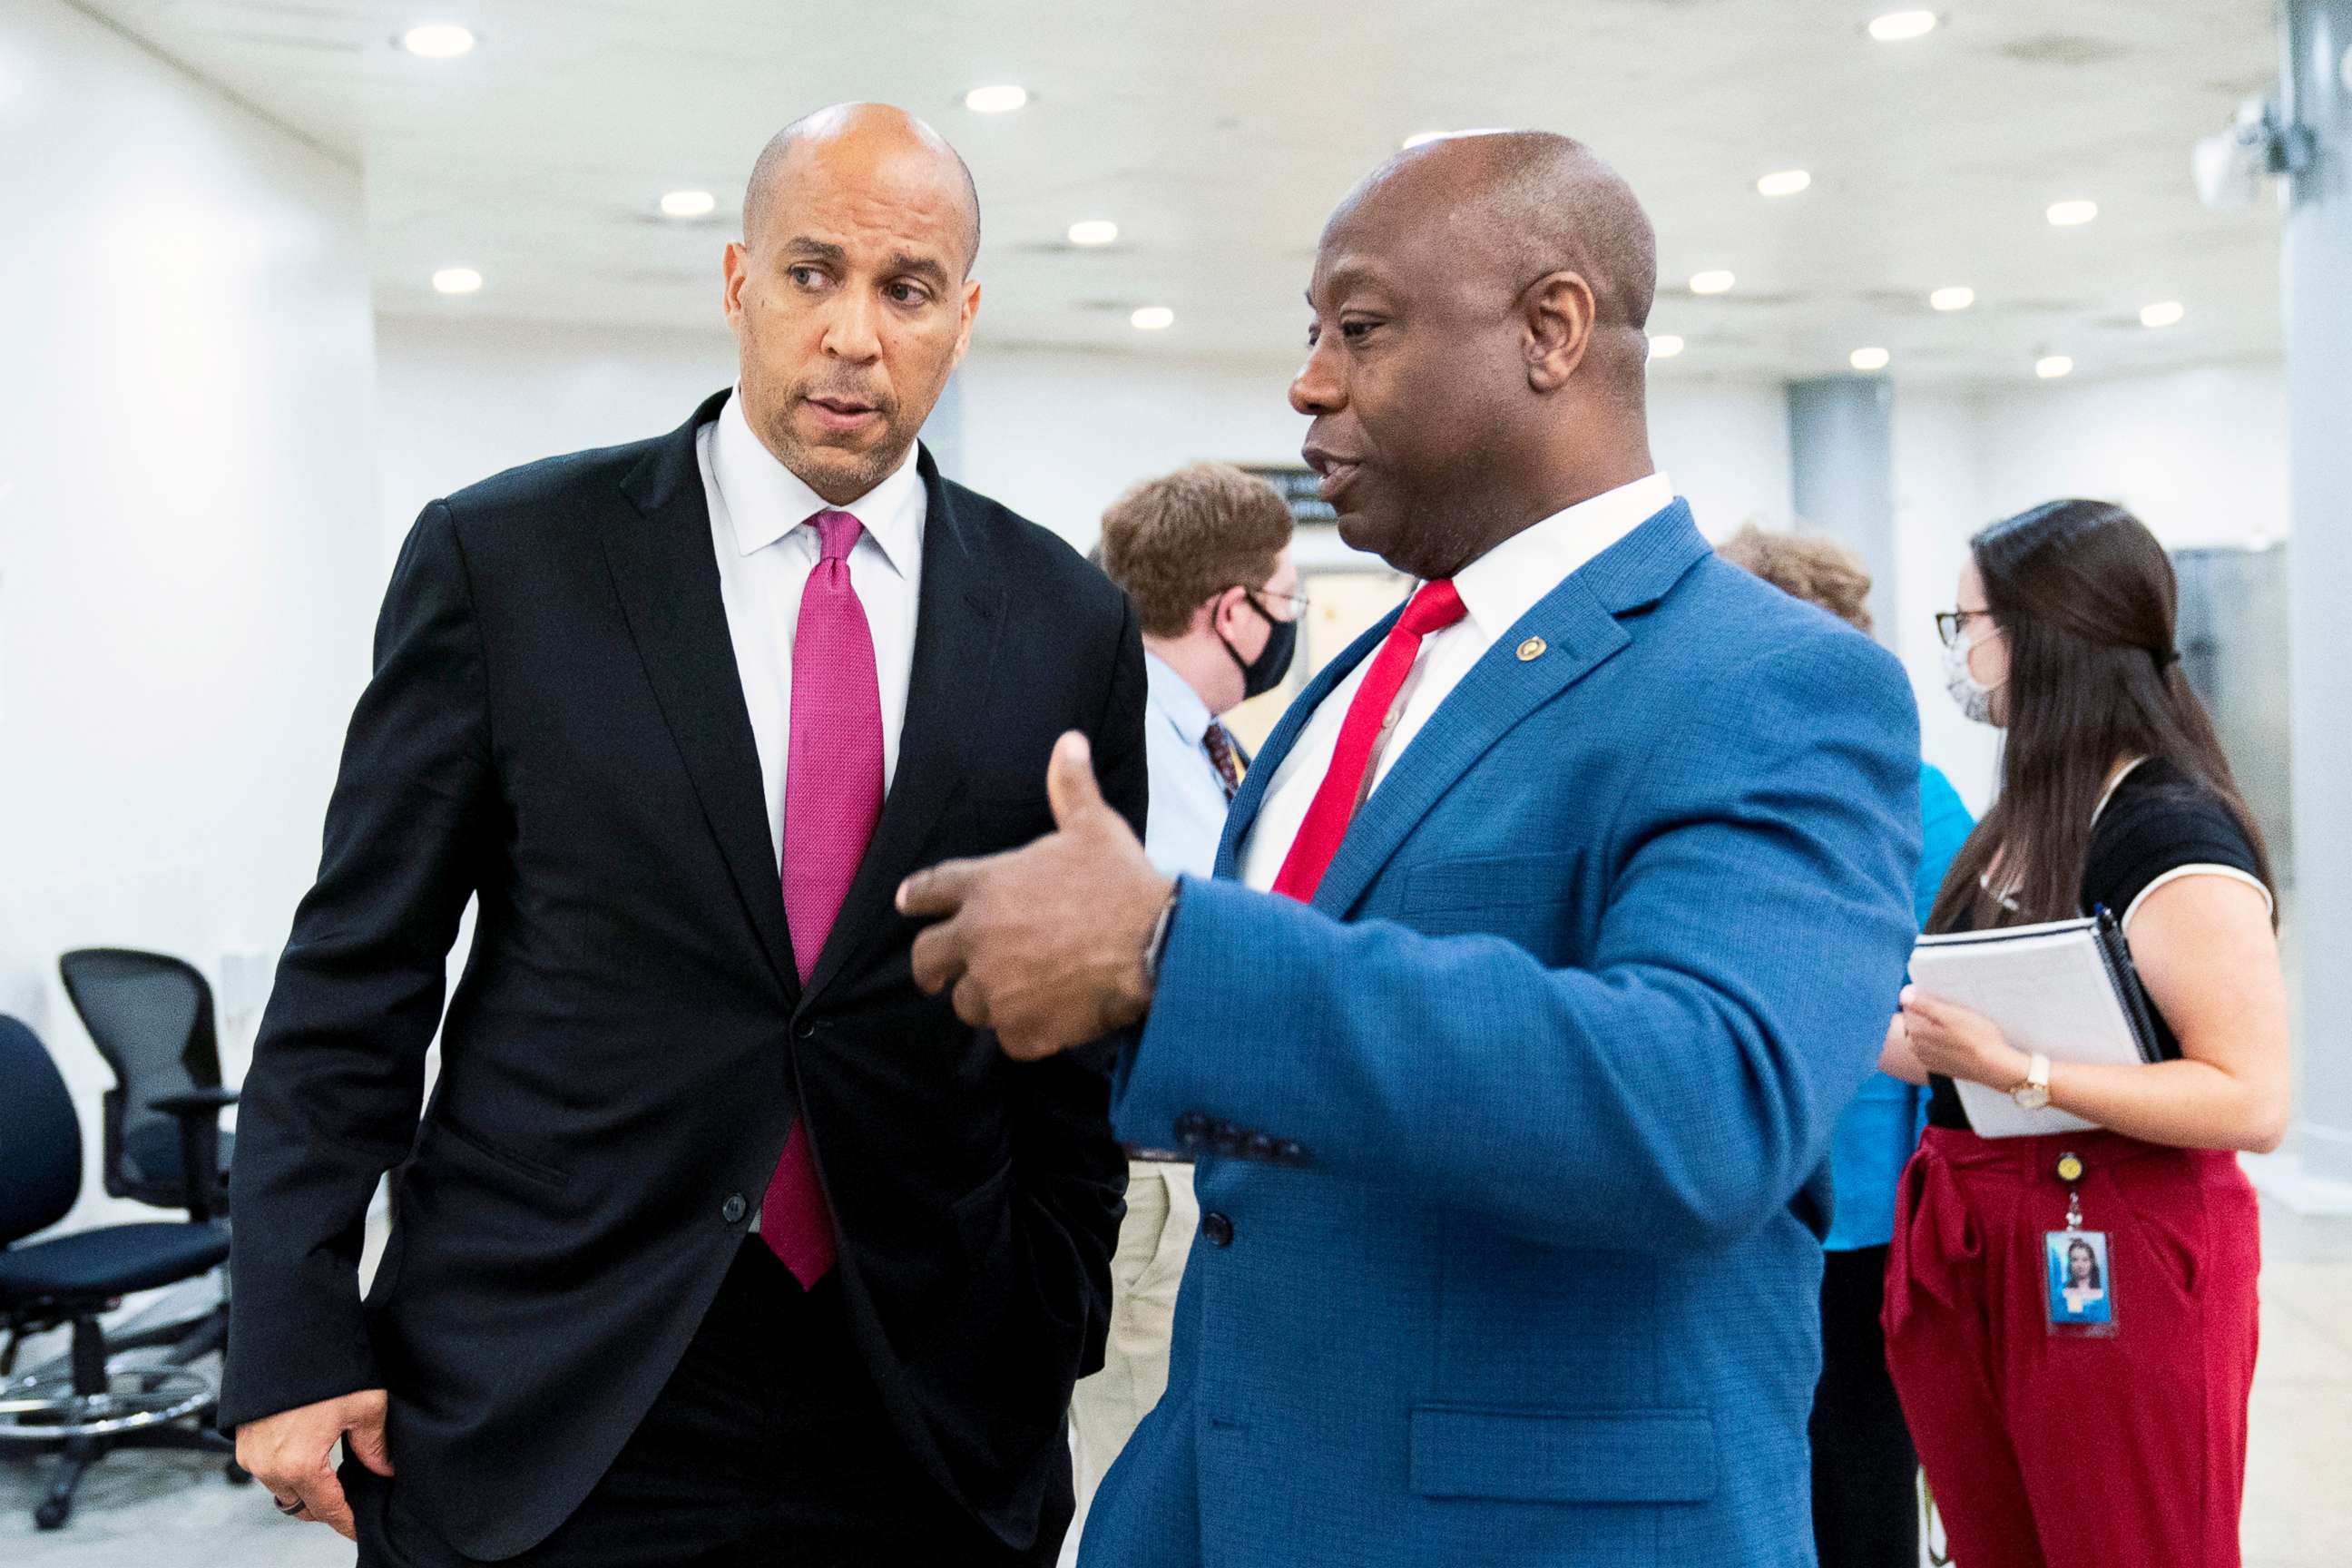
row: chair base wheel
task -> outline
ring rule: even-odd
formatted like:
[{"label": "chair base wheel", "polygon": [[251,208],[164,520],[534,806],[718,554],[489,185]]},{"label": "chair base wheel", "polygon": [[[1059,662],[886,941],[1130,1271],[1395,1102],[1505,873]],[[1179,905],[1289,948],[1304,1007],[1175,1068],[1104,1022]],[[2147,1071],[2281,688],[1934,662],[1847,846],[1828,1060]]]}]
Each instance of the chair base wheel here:
[{"label": "chair base wheel", "polygon": [[71,1503],[66,1500],[51,1499],[45,1500],[37,1507],[35,1516],[37,1527],[42,1531],[54,1531],[63,1528],[71,1513]]}]

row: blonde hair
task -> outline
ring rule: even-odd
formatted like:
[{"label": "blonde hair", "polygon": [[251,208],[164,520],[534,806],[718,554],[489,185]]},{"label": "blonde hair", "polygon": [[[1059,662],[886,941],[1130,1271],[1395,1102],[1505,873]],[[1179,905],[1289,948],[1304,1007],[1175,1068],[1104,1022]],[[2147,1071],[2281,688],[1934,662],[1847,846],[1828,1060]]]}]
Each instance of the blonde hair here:
[{"label": "blonde hair", "polygon": [[1829,538],[1766,530],[1750,521],[1718,547],[1718,555],[1788,594],[1828,611],[1867,635],[1875,629],[1866,603],[1874,580],[1858,554]]}]

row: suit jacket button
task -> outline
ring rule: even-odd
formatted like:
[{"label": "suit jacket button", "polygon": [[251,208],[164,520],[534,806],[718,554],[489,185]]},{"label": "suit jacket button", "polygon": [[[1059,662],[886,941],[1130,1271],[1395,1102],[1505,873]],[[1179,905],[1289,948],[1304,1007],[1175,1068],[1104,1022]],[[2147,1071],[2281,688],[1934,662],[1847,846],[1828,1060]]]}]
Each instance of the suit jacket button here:
[{"label": "suit jacket button", "polygon": [[1234,1237],[1234,1228],[1231,1220],[1221,1213],[1212,1211],[1203,1215],[1201,1224],[1201,1235],[1213,1246],[1222,1248],[1230,1247]]},{"label": "suit jacket button", "polygon": [[805,1040],[814,1037],[817,1032],[817,1024],[812,1020],[803,1020],[797,1026],[795,1032],[798,1038]]},{"label": "suit jacket button", "polygon": [[742,1223],[748,1212],[748,1204],[743,1195],[739,1193],[730,1194],[723,1203],[721,1213],[724,1223],[730,1226]]}]

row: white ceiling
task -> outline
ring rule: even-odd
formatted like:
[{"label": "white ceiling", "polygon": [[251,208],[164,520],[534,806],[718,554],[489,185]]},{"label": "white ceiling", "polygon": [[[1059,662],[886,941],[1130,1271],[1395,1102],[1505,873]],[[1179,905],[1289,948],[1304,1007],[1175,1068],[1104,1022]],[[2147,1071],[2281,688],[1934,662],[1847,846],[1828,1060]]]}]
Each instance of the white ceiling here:
[{"label": "white ceiling", "polygon": [[[1689,340],[1662,375],[1795,376],[1843,372],[1855,346],[1889,348],[1897,376],[1943,381],[2028,379],[2038,354],[2067,353],[2087,376],[2277,355],[2278,212],[2207,213],[2193,196],[2187,148],[2274,74],[2270,0],[1947,0],[1937,32],[1902,46],[1868,39],[1869,0],[1202,0],[1139,6],[1095,0],[898,0],[819,6],[746,0],[79,0],[364,172],[376,290],[386,311],[715,326],[719,258],[751,161],[770,132],[807,109],[850,97],[890,100],[932,120],[967,155],[985,204],[983,342],[1287,360],[1306,324],[1299,298],[1322,217],[1351,184],[1412,132],[1454,126],[1540,125],[1590,141],[1633,181],[1658,224],[1664,289],[1652,327]],[[394,37],[420,20],[461,21],[480,45],[453,62],[413,58]],[[961,107],[965,88],[1002,80],[1029,87],[1030,108],[988,118]],[[720,212],[695,225],[658,217],[659,193],[685,185],[716,190]],[[1109,250],[1075,251],[1061,237],[1073,219],[1110,216],[1123,236]],[[478,268],[488,286],[463,300],[434,296],[428,275],[453,263]],[[1777,201],[1755,194],[1759,174],[1806,167],[1811,190]],[[2053,229],[2043,208],[2077,195],[2100,204],[2087,228]],[[1715,267],[1738,275],[1729,296],[1694,298],[1681,280]],[[1947,283],[1975,288],[1975,310],[1937,316],[1925,296]],[[2174,298],[2188,307],[2179,327],[2142,329],[2139,307]],[[1127,318],[1143,303],[1172,306],[1175,328],[1145,336]]]}]

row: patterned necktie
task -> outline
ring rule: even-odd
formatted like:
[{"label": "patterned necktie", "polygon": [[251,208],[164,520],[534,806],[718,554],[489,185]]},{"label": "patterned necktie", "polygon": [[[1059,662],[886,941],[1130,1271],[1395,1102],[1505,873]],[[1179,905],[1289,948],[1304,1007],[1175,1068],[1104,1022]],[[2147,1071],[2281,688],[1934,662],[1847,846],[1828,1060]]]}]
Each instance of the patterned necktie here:
[{"label": "patterned necktie", "polygon": [[1202,743],[1221,782],[1225,801],[1230,805],[1237,794],[1241,780],[1232,737],[1220,721],[1213,717],[1204,734]]},{"label": "patterned necktie", "polygon": [[1428,581],[1411,600],[1374,656],[1344,718],[1332,759],[1272,888],[1274,892],[1311,902],[1342,840],[1363,792],[1364,780],[1375,746],[1394,723],[1393,705],[1417,658],[1424,636],[1460,622],[1467,612],[1450,580]]},{"label": "patterned necktie", "polygon": [[[803,986],[813,973],[881,813],[884,759],[878,687],[870,628],[852,582],[847,558],[863,530],[855,516],[828,509],[806,520],[820,534],[820,558],[805,583],[793,644],[782,877],[782,894],[796,965]],[[836,1261],[833,1230],[806,1134],[804,1106],[761,1202],[760,1235],[805,1289],[813,1289]]]}]

